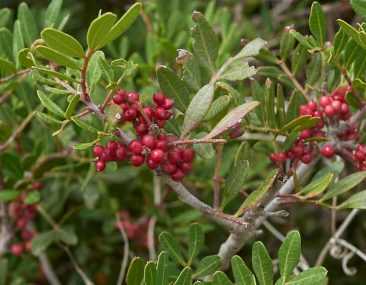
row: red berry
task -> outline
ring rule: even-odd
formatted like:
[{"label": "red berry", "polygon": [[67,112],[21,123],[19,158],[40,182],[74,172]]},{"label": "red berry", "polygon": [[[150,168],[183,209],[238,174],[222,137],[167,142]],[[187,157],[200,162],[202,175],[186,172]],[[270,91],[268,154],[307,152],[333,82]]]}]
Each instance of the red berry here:
[{"label": "red berry", "polygon": [[132,121],[136,118],[138,113],[137,114],[137,110],[133,108],[131,108],[127,109],[127,110],[123,112],[123,119],[126,121]]},{"label": "red berry", "polygon": [[116,156],[117,160],[120,160],[121,161],[125,159],[127,155],[127,151],[125,146],[121,145],[120,145],[117,150],[116,152]]},{"label": "red berry", "polygon": [[333,107],[329,105],[325,107],[324,110],[325,114],[329,117],[331,117],[335,115],[336,113]]},{"label": "red berry", "polygon": [[26,218],[19,218],[16,223],[16,227],[20,229],[22,229],[26,227],[28,223],[28,219]]},{"label": "red berry", "polygon": [[107,147],[106,145],[107,149],[108,149],[113,152],[116,151],[119,146],[118,142],[114,141],[110,141],[107,143]]},{"label": "red berry", "polygon": [[184,171],[182,171],[179,169],[171,175],[171,178],[176,181],[181,181],[184,177],[185,176],[183,172]]},{"label": "red berry", "polygon": [[161,106],[163,106],[165,103],[166,97],[162,94],[164,93],[158,92],[154,94],[153,97],[153,101],[154,101],[156,105]]},{"label": "red berry", "polygon": [[133,140],[129,145],[129,150],[134,154],[141,154],[143,150],[143,146],[142,146],[141,142],[137,141],[138,140]]},{"label": "red berry", "polygon": [[101,160],[98,160],[96,163],[96,170],[97,172],[101,172],[105,169],[106,165],[105,161]]},{"label": "red berry", "polygon": [[340,101],[336,100],[332,102],[331,105],[335,112],[338,113],[341,111],[341,107],[342,103]]},{"label": "red berry", "polygon": [[156,110],[155,115],[156,119],[161,120],[166,120],[169,115],[168,116],[168,111],[167,111],[164,109],[160,107],[157,107]]},{"label": "red berry", "polygon": [[304,149],[303,145],[297,145],[292,148],[292,151],[297,157],[301,157],[302,156],[304,152]]},{"label": "red berry", "polygon": [[159,139],[161,140],[158,140],[155,147],[156,149],[160,149],[164,151],[166,151],[168,148],[168,144],[167,140],[163,139]]},{"label": "red berry", "polygon": [[144,158],[142,155],[132,155],[130,159],[132,165],[136,167],[141,166],[144,162],[145,159]]},{"label": "red berry", "polygon": [[16,256],[21,256],[24,251],[24,245],[20,243],[15,243],[17,244],[12,244],[10,248],[11,253]]},{"label": "red berry", "polygon": [[160,164],[156,162],[152,159],[150,157],[147,161],[147,166],[151,169],[156,169],[159,165]]},{"label": "red berry", "polygon": [[177,149],[173,150],[168,153],[168,158],[171,163],[175,164],[179,164],[182,160],[182,152]]},{"label": "red berry", "polygon": [[165,172],[169,174],[173,173],[175,172],[177,168],[176,165],[168,162],[166,163],[162,166],[164,172]]},{"label": "red berry", "polygon": [[304,154],[301,159],[301,161],[305,164],[309,164],[312,160],[312,155],[310,154]]},{"label": "red berry", "polygon": [[168,110],[172,108],[174,104],[174,101],[173,100],[169,98],[165,98],[164,103],[161,105],[164,109]]},{"label": "red berry", "polygon": [[93,153],[95,157],[99,157],[103,154],[104,150],[104,147],[100,145],[96,145],[95,147],[94,145],[93,152]]},{"label": "red berry", "polygon": [[150,135],[146,135],[142,137],[141,142],[143,145],[151,149],[155,149],[154,148],[156,144],[156,141],[154,137],[155,136]]},{"label": "red berry", "polygon": [[320,105],[325,108],[327,106],[330,104],[331,104],[332,100],[329,96],[322,96],[319,101]]},{"label": "red berry", "polygon": [[124,111],[128,110],[130,108],[129,104],[125,103],[121,103],[123,104],[120,104],[120,108]]},{"label": "red berry", "polygon": [[118,105],[122,104],[126,99],[126,94],[127,96],[126,92],[122,91],[118,91],[113,97],[113,103],[117,104]]},{"label": "red berry", "polygon": [[135,92],[131,92],[127,94],[127,101],[130,103],[135,103],[139,101],[139,94]]},{"label": "red berry", "polygon": [[154,109],[150,107],[145,107],[144,109],[143,107],[144,114],[151,120],[153,119],[155,112],[154,114]]},{"label": "red berry", "polygon": [[320,151],[321,155],[322,155],[327,158],[330,158],[334,156],[335,152],[334,147],[332,145],[326,144],[328,145],[323,146]]},{"label": "red berry", "polygon": [[340,111],[342,114],[346,114],[349,113],[349,108],[347,104],[346,103],[342,103],[341,106]]},{"label": "red berry", "polygon": [[44,184],[42,182],[36,181],[34,183],[33,181],[31,188],[32,186],[32,189],[36,190],[40,190],[44,188]]},{"label": "red berry", "polygon": [[164,158],[164,152],[160,149],[155,149],[150,153],[149,158],[154,161],[154,162],[158,164],[161,163]]},{"label": "red berry", "polygon": [[299,112],[301,116],[307,115],[311,115],[312,112],[311,111],[307,106],[308,105],[301,105],[300,108]]},{"label": "red berry", "polygon": [[22,230],[21,234],[21,238],[24,240],[30,240],[32,239],[34,235],[33,232],[25,229],[23,230]]},{"label": "red berry", "polygon": [[145,123],[141,122],[136,125],[135,126],[136,133],[141,136],[145,135],[145,133],[146,135],[148,131],[148,127]]},{"label": "red berry", "polygon": [[310,109],[312,111],[316,111],[318,107],[317,108],[317,104],[313,101],[309,101],[311,102],[308,102],[307,107],[308,105],[308,109]]},{"label": "red berry", "polygon": [[192,164],[187,162],[183,163],[182,164],[180,167],[181,170],[186,174],[188,174],[192,169]]},{"label": "red berry", "polygon": [[166,123],[166,121],[164,120],[159,120],[156,122],[159,128],[164,128],[164,127]]},{"label": "red berry", "polygon": [[354,155],[355,160],[362,161],[364,161],[366,158],[366,154],[362,152],[358,151],[356,151],[355,150]]},{"label": "red berry", "polygon": [[187,148],[182,151],[182,160],[185,162],[192,162],[194,159],[195,155],[195,151],[191,148]]}]

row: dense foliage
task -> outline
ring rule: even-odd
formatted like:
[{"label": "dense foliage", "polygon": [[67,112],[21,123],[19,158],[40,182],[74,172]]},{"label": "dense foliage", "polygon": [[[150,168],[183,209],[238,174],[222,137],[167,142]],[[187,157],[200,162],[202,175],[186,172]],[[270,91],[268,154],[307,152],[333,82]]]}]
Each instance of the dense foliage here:
[{"label": "dense foliage", "polygon": [[366,206],[366,190],[362,190],[366,176],[366,146],[364,130],[366,109],[366,34],[365,30],[366,4],[362,0],[313,2],[301,1],[210,1],[153,0],[131,3],[104,1],[99,6],[92,2],[53,0],[48,3],[33,1],[26,3],[10,3],[0,11],[0,284],[126,284],[130,285],[207,284],[360,284],[366,277],[363,267],[366,260],[365,227],[361,217]]}]

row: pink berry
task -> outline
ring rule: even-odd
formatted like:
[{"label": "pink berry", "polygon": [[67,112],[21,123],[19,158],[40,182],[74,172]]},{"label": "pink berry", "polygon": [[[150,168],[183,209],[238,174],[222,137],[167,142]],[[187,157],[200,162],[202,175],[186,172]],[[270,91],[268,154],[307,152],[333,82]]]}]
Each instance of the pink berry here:
[{"label": "pink berry", "polygon": [[129,150],[134,154],[141,154],[143,150],[143,146],[140,141],[135,140],[133,141],[129,144]]},{"label": "pink berry", "polygon": [[145,146],[151,149],[155,149],[154,148],[156,144],[156,141],[154,137],[155,136],[149,135],[144,135],[141,140],[141,143]]},{"label": "pink berry", "polygon": [[20,229],[24,229],[27,225],[28,223],[28,219],[24,217],[23,218],[19,218],[16,223],[16,227]]},{"label": "pink berry", "polygon": [[95,147],[94,145],[93,152],[93,153],[95,157],[99,157],[103,154],[104,150],[104,147],[100,145],[96,145]]},{"label": "pink berry", "polygon": [[311,137],[312,135],[312,131],[309,129],[305,129],[307,130],[303,130],[300,134],[300,139],[307,139]]},{"label": "pink berry", "polygon": [[316,111],[317,109],[317,105],[314,101],[310,101],[309,103],[308,101],[307,107],[308,105],[308,109],[310,109],[312,111]]},{"label": "pink berry", "polygon": [[325,108],[327,106],[331,104],[332,100],[329,96],[322,96],[319,101],[320,105]]},{"label": "pink berry", "polygon": [[132,155],[130,159],[132,165],[136,167],[141,166],[144,162],[145,159],[144,158],[142,155]]},{"label": "pink berry", "polygon": [[325,107],[324,110],[325,114],[329,117],[333,117],[336,113],[333,107],[329,105]]},{"label": "pink berry", "polygon": [[332,145],[326,144],[328,145],[323,146],[320,151],[321,155],[322,155],[327,158],[330,158],[334,156],[335,152],[334,147]]},{"label": "pink berry", "polygon": [[311,111],[307,106],[308,105],[301,105],[300,108],[299,112],[301,116],[307,115],[311,115],[312,112]]},{"label": "pink berry", "polygon": [[341,106],[340,111],[342,114],[346,114],[349,113],[349,108],[347,104],[346,103],[342,103]]},{"label": "pink berry", "polygon": [[105,161],[101,160],[98,160],[96,163],[96,170],[97,172],[101,172],[105,169],[106,165]]},{"label": "pink berry", "polygon": [[164,158],[164,152],[160,149],[155,149],[150,153],[149,158],[154,161],[154,162],[158,164],[161,163]]},{"label": "pink berry", "polygon": [[16,243],[11,245],[10,250],[13,255],[18,256],[22,255],[22,254],[24,251],[24,245],[20,243]]},{"label": "pink berry", "polygon": [[165,98],[164,103],[161,105],[164,109],[168,110],[172,108],[174,104],[174,101],[173,100],[169,98]]},{"label": "pink berry", "polygon": [[332,102],[331,105],[335,112],[338,113],[341,111],[341,107],[342,103],[340,101],[336,100]]},{"label": "pink berry", "polygon": [[131,92],[127,94],[127,101],[130,103],[135,103],[139,101],[139,94],[135,92]]}]

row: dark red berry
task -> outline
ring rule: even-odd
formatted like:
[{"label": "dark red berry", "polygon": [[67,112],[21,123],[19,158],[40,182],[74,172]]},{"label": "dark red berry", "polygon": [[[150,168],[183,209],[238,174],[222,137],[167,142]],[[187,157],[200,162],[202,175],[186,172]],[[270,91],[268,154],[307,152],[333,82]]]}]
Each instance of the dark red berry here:
[{"label": "dark red berry", "polygon": [[156,105],[161,106],[163,106],[165,102],[166,98],[163,94],[164,93],[158,92],[154,94],[153,97],[153,101],[154,101]]},{"label": "dark red berry", "polygon": [[142,122],[138,123],[135,127],[136,133],[141,136],[142,136],[148,133],[148,127],[145,123]]},{"label": "dark red berry", "polygon": [[21,238],[24,240],[31,240],[33,238],[34,234],[33,232],[25,229],[23,230],[22,230],[21,234]]},{"label": "dark red berry", "polygon": [[131,92],[127,94],[127,101],[130,103],[135,103],[139,101],[139,94],[135,92]]},{"label": "dark red berry", "polygon": [[301,159],[301,161],[305,164],[309,164],[312,160],[312,155],[310,154],[304,154]]},{"label": "dark red berry", "polygon": [[171,178],[176,181],[181,181],[184,177],[185,176],[182,170],[179,169],[171,175]]},{"label": "dark red berry", "polygon": [[121,160],[120,161],[124,160],[127,156],[127,151],[125,146],[120,145],[116,151],[116,156],[117,160]]},{"label": "dark red berry", "polygon": [[185,162],[192,162],[194,159],[195,155],[195,151],[191,148],[187,148],[182,150],[182,160]]},{"label": "dark red berry", "polygon": [[36,181],[34,183],[33,181],[31,188],[32,186],[32,189],[36,190],[40,190],[44,188],[44,184],[42,182]]},{"label": "dark red berry", "polygon": [[155,115],[156,119],[161,120],[166,120],[169,115],[168,116],[168,111],[163,108],[159,107],[157,107],[156,110]]},{"label": "dark red berry", "polygon": [[106,165],[105,161],[101,160],[98,160],[96,163],[96,170],[97,172],[101,172],[105,169]]},{"label": "dark red berry", "polygon": [[19,218],[16,223],[16,227],[20,229],[22,229],[26,227],[28,223],[28,219],[26,218]]},{"label": "dark red berry", "polygon": [[168,144],[166,140],[159,139],[161,140],[158,140],[155,147],[156,149],[160,149],[164,151],[166,151],[168,148]]},{"label": "dark red berry", "polygon": [[107,143],[107,147],[106,145],[107,149],[108,149],[113,152],[116,151],[119,145],[118,142],[114,141],[110,141]]},{"label": "dark red berry", "polygon": [[173,107],[174,103],[174,101],[173,100],[169,98],[165,98],[164,103],[160,106],[167,110],[171,109]]},{"label": "dark red berry", "polygon": [[122,104],[126,99],[126,94],[127,96],[126,92],[122,91],[118,91],[113,97],[113,103],[117,104],[118,105]]},{"label": "dark red berry", "polygon": [[169,174],[174,173],[177,169],[176,165],[169,162],[168,162],[164,164],[162,168],[163,168],[163,171]]},{"label": "dark red berry", "polygon": [[321,155],[322,155],[327,158],[330,158],[334,156],[335,152],[335,150],[333,146],[328,144],[322,147],[320,151]]},{"label": "dark red berry", "polygon": [[180,150],[176,149],[171,151],[168,154],[168,158],[171,163],[175,164],[179,164],[182,160],[182,152]]},{"label": "dark red berry", "polygon": [[134,154],[141,154],[143,150],[143,146],[140,141],[135,140],[133,141],[129,144],[129,150]]},{"label": "dark red berry", "polygon": [[155,169],[159,166],[159,162],[158,164],[157,162],[150,158],[147,160],[147,166],[151,169]]},{"label": "dark red berry", "polygon": [[132,108],[131,108],[127,109],[127,110],[123,112],[123,120],[128,121],[134,121],[132,120],[136,119],[137,115],[138,114],[136,109]]},{"label": "dark red berry", "polygon": [[180,167],[181,170],[186,174],[188,174],[192,169],[192,164],[187,162],[183,163],[182,163]]},{"label": "dark red berry", "polygon": [[156,144],[156,138],[155,140],[154,136],[150,135],[146,135],[142,137],[141,142],[143,145],[151,149],[155,149],[154,148]]},{"label": "dark red berry", "polygon": [[96,145],[95,147],[94,145],[93,152],[93,153],[95,157],[99,157],[103,154],[104,150],[104,147],[100,145]]},{"label": "dark red berry", "polygon": [[144,162],[145,159],[144,158],[142,155],[132,155],[130,159],[132,165],[136,167],[141,166]]},{"label": "dark red berry", "polygon": [[154,113],[155,115],[154,109],[150,107],[147,107],[143,108],[143,111],[146,116],[151,120],[154,118]]},{"label": "dark red berry", "polygon": [[154,162],[158,164],[161,163],[164,158],[164,151],[163,151],[160,149],[155,149],[150,153],[149,158],[154,161]]}]

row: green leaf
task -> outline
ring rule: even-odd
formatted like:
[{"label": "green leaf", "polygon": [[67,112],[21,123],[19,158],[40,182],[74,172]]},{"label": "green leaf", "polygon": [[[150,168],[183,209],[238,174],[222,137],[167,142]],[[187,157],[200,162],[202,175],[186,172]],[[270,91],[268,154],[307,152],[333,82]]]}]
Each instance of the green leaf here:
[{"label": "green leaf", "polygon": [[362,46],[362,43],[359,37],[359,32],[352,26],[346,22],[340,19],[337,19],[337,23],[338,23],[341,29],[342,30],[351,38],[357,43]]},{"label": "green leaf", "polygon": [[254,243],[252,250],[252,266],[259,283],[259,285],[272,285],[273,283],[273,274],[272,261],[263,243],[259,241],[258,241]]},{"label": "green leaf", "polygon": [[219,271],[215,273],[213,277],[213,285],[233,285],[233,284],[230,280],[226,275],[226,274],[220,271]]},{"label": "green leaf", "polygon": [[74,149],[77,150],[84,150],[90,148],[96,144],[99,140],[100,139],[96,139],[96,140],[90,142],[84,143],[80,143],[73,146]]},{"label": "green leaf", "polygon": [[300,235],[298,231],[292,231],[288,233],[280,248],[278,253],[279,261],[279,266],[281,275],[284,279],[284,282],[290,276],[295,268],[299,262],[300,257],[301,253],[301,239]]},{"label": "green leaf", "polygon": [[322,46],[323,46],[325,42],[326,38],[326,23],[325,16],[322,10],[321,5],[317,2],[313,2],[311,8],[309,20],[309,27],[311,32],[317,40],[321,47]]},{"label": "green leaf", "polygon": [[323,267],[315,267],[307,270],[301,273],[285,283],[287,285],[301,285],[324,284],[321,282],[323,282],[327,275],[327,270]]},{"label": "green leaf", "polygon": [[166,232],[162,232],[159,237],[160,242],[163,249],[167,251],[171,256],[172,257],[177,260],[177,262],[184,266],[186,265],[186,263],[181,252],[181,248],[176,240],[170,233]]},{"label": "green leaf", "polygon": [[58,120],[51,116],[47,114],[39,112],[37,112],[36,115],[37,118],[43,122],[50,125],[62,125],[63,122],[59,120]]},{"label": "green leaf", "polygon": [[242,189],[244,183],[247,177],[247,175],[249,171],[249,162],[246,160],[239,160],[234,167],[229,173],[229,175],[227,179],[226,180],[225,186],[223,190],[223,198],[221,206],[223,208],[232,200],[237,196]]},{"label": "green leaf", "polygon": [[313,181],[302,189],[298,194],[302,194],[300,195],[306,194],[306,197],[313,197],[318,195],[326,190],[331,183],[333,179],[334,175],[333,173],[329,173]]},{"label": "green leaf", "polygon": [[188,265],[191,265],[193,260],[198,254],[202,248],[204,244],[204,234],[202,228],[199,224],[195,223],[191,225],[190,224],[189,231],[188,254],[189,258],[188,261]]},{"label": "green leaf", "polygon": [[1,190],[0,193],[0,201],[3,202],[7,202],[15,200],[20,194],[20,191],[14,190]]},{"label": "green leaf", "polygon": [[91,90],[93,90],[100,80],[102,78],[103,72],[102,68],[100,67],[100,63],[102,59],[105,59],[104,53],[101,51],[96,51],[92,56],[89,63],[87,71],[87,78],[88,86],[89,84]]},{"label": "green leaf", "polygon": [[45,18],[44,25],[47,27],[55,26],[56,23],[59,18],[63,2],[63,0],[52,0],[48,6],[45,14]]},{"label": "green leaf", "polygon": [[185,114],[182,130],[182,136],[186,135],[198,125],[205,116],[210,107],[213,100],[214,94],[214,88],[213,84],[209,83],[201,88],[193,98],[190,103]]},{"label": "green leaf", "polygon": [[350,1],[353,9],[357,14],[365,18],[366,16],[366,4],[365,0],[352,0]]},{"label": "green leaf", "polygon": [[337,209],[345,209],[349,208],[358,209],[366,209],[366,190],[364,190],[362,191],[357,193],[353,195],[348,199],[337,207]]},{"label": "green leaf", "polygon": [[2,58],[0,58],[0,71],[3,76],[9,75],[16,72],[16,68],[15,64],[6,59]]},{"label": "green leaf", "polygon": [[3,27],[7,25],[12,16],[12,10],[8,8],[4,8],[0,9],[0,27]]},{"label": "green leaf", "polygon": [[[13,41],[13,58],[17,59],[18,52],[22,49],[24,48],[24,41],[22,32],[21,27],[20,21],[18,20],[16,20],[14,24]],[[17,64],[18,66],[18,61]]]},{"label": "green leaf", "polygon": [[243,212],[245,210],[253,207],[262,200],[267,193],[271,188],[278,174],[278,170],[277,169],[271,171],[266,178],[259,188],[251,193],[249,195],[245,200],[241,206],[237,213],[237,215],[241,215]]},{"label": "green leaf", "polygon": [[32,240],[32,253],[37,256],[38,256],[44,252],[52,243],[58,241],[59,239],[59,233],[53,230],[48,232],[38,233]]},{"label": "green leaf", "polygon": [[28,58],[28,54],[30,51],[30,49],[29,48],[25,48],[20,50],[19,51],[17,54],[17,58],[16,56],[18,67],[23,68],[28,68],[32,67],[33,63],[31,59]]},{"label": "green leaf", "polygon": [[[8,270],[8,259],[6,258],[0,258],[0,285],[6,285],[7,276]],[[1,17],[1,12],[0,14],[0,19]]]},{"label": "green leaf", "polygon": [[244,58],[257,56],[262,48],[267,44],[267,42],[260,38],[257,38],[251,41],[243,47],[241,51],[234,57],[238,58]]},{"label": "green leaf", "polygon": [[311,43],[310,38],[309,36],[304,36],[298,32],[294,30],[291,30],[290,33],[301,45],[307,49],[311,49],[314,48],[313,44]]},{"label": "green leaf", "polygon": [[134,257],[130,263],[127,273],[126,280],[126,284],[129,285],[140,285],[143,279],[144,275],[144,270],[145,264],[146,262],[140,257]]},{"label": "green leaf", "polygon": [[207,121],[212,119],[214,118],[226,109],[229,105],[231,101],[231,96],[227,95],[223,95],[214,100],[204,119]]},{"label": "green leaf", "polygon": [[322,202],[342,194],[350,190],[362,182],[366,177],[366,171],[361,171],[352,174],[344,178],[333,184],[331,188],[320,200]]},{"label": "green leaf", "polygon": [[156,265],[155,262],[149,261],[146,265],[144,271],[144,281],[146,285],[157,285],[156,281],[157,277]]},{"label": "green leaf", "polygon": [[287,27],[285,27],[281,37],[280,44],[280,54],[281,60],[286,61],[286,60],[289,56],[289,54],[293,51],[295,43],[295,38],[290,34],[291,28]]},{"label": "green leaf", "polygon": [[75,95],[71,95],[71,99],[65,113],[65,117],[69,119],[75,112],[77,105],[80,100],[80,96]]},{"label": "green leaf", "polygon": [[157,266],[156,281],[156,285],[168,285],[169,282],[168,277],[168,265],[169,267],[168,258],[168,253],[163,251],[164,252],[161,252],[158,258]]},{"label": "green leaf", "polygon": [[184,81],[183,81],[170,69],[164,66],[159,66],[157,70],[157,76],[160,87],[164,94],[173,99],[174,99],[176,108],[183,112],[186,110],[189,103],[190,93]]},{"label": "green leaf", "polygon": [[218,54],[218,49],[219,45],[218,40],[216,35],[204,17],[200,12],[195,11],[192,16],[193,20],[196,24],[192,29],[193,45],[193,49],[196,56],[200,63],[205,67],[213,74],[214,74],[216,70],[216,66],[215,62]]},{"label": "green leaf", "polygon": [[219,77],[218,79],[225,80],[233,81],[237,81],[245,79],[253,76],[256,74],[256,70],[254,66],[249,66],[248,62],[244,61],[240,59],[234,59],[228,64],[223,66],[222,70],[220,70]]},{"label": "green leaf", "polygon": [[18,19],[21,23],[22,33],[24,37],[24,40],[27,46],[31,46],[34,40],[37,38],[38,34],[38,29],[36,24],[34,15],[33,15],[25,1],[18,6]]},{"label": "green leaf", "polygon": [[24,201],[24,203],[29,205],[30,204],[34,204],[39,202],[41,198],[40,193],[39,191],[32,191],[28,193]]},{"label": "green leaf", "polygon": [[69,67],[73,69],[79,70],[80,68],[80,63],[70,57],[67,56],[53,49],[49,48],[45,46],[37,46],[36,51],[41,57],[54,62],[60,65]]},{"label": "green leaf", "polygon": [[265,102],[265,112],[264,112],[266,119],[266,124],[268,127],[275,128],[277,127],[277,123],[275,113],[275,84],[269,79],[267,79],[265,83],[265,98],[264,96]]},{"label": "green leaf", "polygon": [[236,255],[232,257],[231,261],[231,265],[235,281],[236,284],[255,285],[256,285],[256,282],[254,274],[252,273],[240,256]]},{"label": "green leaf", "polygon": [[59,235],[59,240],[63,242],[68,245],[76,245],[78,241],[78,238],[74,230],[74,229],[68,227],[64,227],[57,230],[56,230]]},{"label": "green leaf", "polygon": [[[40,72],[51,76],[52,77],[57,77],[57,78],[71,82],[74,82],[79,83],[78,81],[71,77],[63,73],[52,70],[46,68],[34,66],[32,68]],[[69,91],[68,93],[70,93]]]},{"label": "green leaf", "polygon": [[243,118],[256,107],[260,104],[256,101],[252,101],[252,102],[245,103],[237,107],[232,110],[213,128],[209,134],[204,137],[208,139],[216,137],[220,135],[231,128],[238,123],[240,123]]},{"label": "green leaf", "polygon": [[77,125],[81,128],[92,133],[98,133],[98,129],[97,129],[93,126],[89,124],[89,123],[82,120],[76,117],[71,117],[71,120]]},{"label": "green leaf", "polygon": [[82,58],[84,56],[84,52],[83,48],[79,42],[73,37],[61,31],[57,30],[53,28],[47,28],[42,31],[41,36],[48,46],[53,49],[62,54],[72,57]]},{"label": "green leaf", "polygon": [[101,44],[101,46],[103,46],[109,43],[117,38],[125,32],[136,20],[140,13],[142,7],[141,3],[137,2],[129,8],[126,12],[112,27],[109,32],[107,36]]},{"label": "green leaf", "polygon": [[173,285],[191,285],[192,283],[192,272],[191,268],[187,267],[185,267],[179,275],[177,279],[174,283]]},{"label": "green leaf", "polygon": [[310,116],[312,115],[303,115],[305,116],[300,116],[287,123],[286,125],[281,128],[281,131],[284,132],[303,131],[302,130],[311,128],[315,126],[319,123],[320,119],[321,118],[315,117]]},{"label": "green leaf", "polygon": [[110,31],[112,28],[117,18],[117,16],[110,12],[108,12],[104,14],[93,20],[89,27],[87,34],[87,43],[89,48],[92,49],[98,49],[102,48],[105,43]]},{"label": "green leaf", "polygon": [[52,113],[61,117],[64,117],[65,115],[62,109],[55,103],[44,93],[42,91],[38,90],[37,93],[42,105],[48,110]]},{"label": "green leaf", "polygon": [[203,277],[211,274],[217,270],[221,265],[221,260],[219,256],[215,255],[210,255],[212,256],[207,256],[202,259],[199,263],[197,267],[197,269],[193,276],[195,279]]}]

